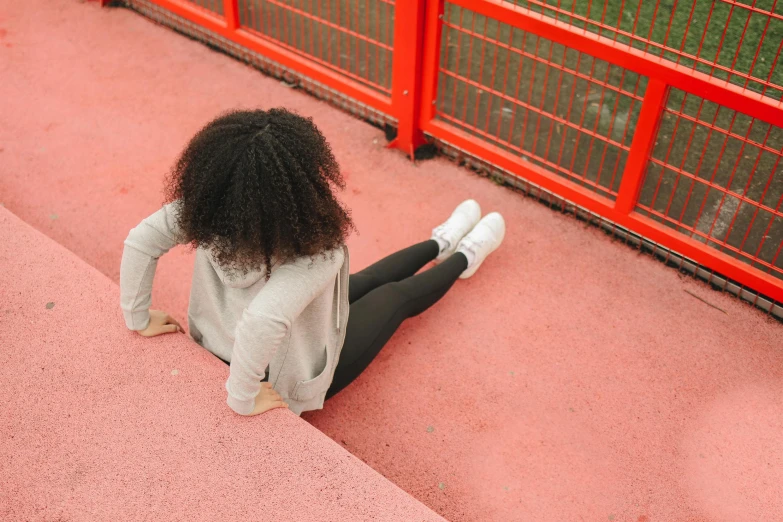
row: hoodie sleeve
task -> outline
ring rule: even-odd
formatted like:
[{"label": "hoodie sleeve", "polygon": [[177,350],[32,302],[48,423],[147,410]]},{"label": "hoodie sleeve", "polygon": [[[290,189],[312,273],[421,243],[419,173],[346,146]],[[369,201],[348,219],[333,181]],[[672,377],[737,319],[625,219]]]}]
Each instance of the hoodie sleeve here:
[{"label": "hoodie sleeve", "polygon": [[228,392],[227,403],[237,414],[248,415],[253,411],[260,384],[265,375],[265,370],[288,333],[292,323],[310,303],[334,281],[344,261],[342,248],[328,254],[326,259],[318,257],[313,260],[307,257],[282,266],[273,271],[269,280],[244,312],[240,321],[237,325],[230,367],[230,374],[225,386]]},{"label": "hoodie sleeve", "polygon": [[149,309],[151,302],[152,286],[158,258],[180,243],[180,232],[176,225],[176,202],[166,205],[143,221],[130,231],[125,241],[120,271],[120,301],[127,327],[132,330],[144,330],[149,325]]}]

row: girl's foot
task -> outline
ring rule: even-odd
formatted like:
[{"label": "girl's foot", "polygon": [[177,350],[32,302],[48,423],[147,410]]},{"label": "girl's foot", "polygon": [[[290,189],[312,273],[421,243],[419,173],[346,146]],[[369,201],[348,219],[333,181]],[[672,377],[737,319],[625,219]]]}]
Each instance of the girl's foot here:
[{"label": "girl's foot", "polygon": [[456,248],[456,252],[461,252],[468,258],[468,267],[460,276],[461,280],[471,277],[478,269],[486,258],[495,250],[500,246],[505,234],[505,223],[503,218],[498,212],[493,212],[484,217],[460,242]]},{"label": "girl's foot", "polygon": [[460,241],[467,234],[475,227],[481,218],[481,210],[479,205],[475,200],[469,199],[459,204],[448,220],[434,229],[433,228],[432,239],[438,243],[440,247],[440,252],[435,261],[440,262],[446,259],[455,252]]}]

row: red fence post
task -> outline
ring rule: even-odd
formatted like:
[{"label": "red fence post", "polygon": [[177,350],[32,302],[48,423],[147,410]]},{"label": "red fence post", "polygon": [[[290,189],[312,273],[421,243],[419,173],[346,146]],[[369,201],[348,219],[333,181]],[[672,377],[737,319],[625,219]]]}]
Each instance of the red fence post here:
[{"label": "red fence post", "polygon": [[424,126],[435,117],[438,92],[438,71],[440,63],[442,31],[442,20],[444,12],[444,0],[427,0],[424,34],[425,38],[423,54],[420,125]]},{"label": "red fence post", "polygon": [[398,120],[397,137],[388,145],[402,150],[413,159],[416,148],[425,143],[424,136],[419,124],[419,114],[421,110],[421,79],[424,38],[424,20],[426,0],[397,0],[395,7],[394,48],[392,74],[392,109]]},{"label": "red fence post", "polygon": [[226,22],[228,30],[235,30],[239,27],[238,6],[238,0],[223,0],[224,10],[224,15]]},{"label": "red fence post", "polygon": [[636,205],[645,174],[645,168],[656,137],[657,126],[664,107],[667,90],[667,84],[652,77],[648,82],[642,106],[619,189],[615,203],[615,209],[625,214],[632,212]]}]

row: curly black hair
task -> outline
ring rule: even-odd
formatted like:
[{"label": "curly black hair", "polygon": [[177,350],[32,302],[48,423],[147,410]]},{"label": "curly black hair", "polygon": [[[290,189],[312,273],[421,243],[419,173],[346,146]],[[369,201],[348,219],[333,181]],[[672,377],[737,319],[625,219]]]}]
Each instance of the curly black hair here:
[{"label": "curly black hair", "polygon": [[328,143],[313,121],[282,108],[266,110],[236,110],[223,114],[206,125],[188,143],[166,181],[166,203],[178,202],[177,222],[187,243],[208,249],[220,267],[244,273],[263,269],[268,280],[273,262],[283,262],[305,256],[313,257],[342,245],[353,226],[349,211],[334,197],[332,187],[343,189],[345,185],[337,162]]}]

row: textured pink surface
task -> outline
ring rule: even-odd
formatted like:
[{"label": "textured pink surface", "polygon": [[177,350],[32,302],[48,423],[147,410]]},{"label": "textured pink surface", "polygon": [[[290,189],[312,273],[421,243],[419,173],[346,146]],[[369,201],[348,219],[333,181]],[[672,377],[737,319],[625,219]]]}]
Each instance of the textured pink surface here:
[{"label": "textured pink surface", "polygon": [[338,522],[346,520],[438,520],[442,519],[288,410],[277,410],[261,417],[247,418],[236,415],[224,405],[226,366],[182,335],[147,340],[127,330],[117,312],[117,286],[82,261],[0,207],[0,344],[3,348],[0,368],[3,414],[0,423],[0,520],[328,520]]},{"label": "textured pink surface", "polygon": [[[475,196],[486,211],[501,210],[509,225],[506,242],[471,280],[461,281],[435,309],[407,323],[363,376],[318,412],[303,417],[425,504],[452,520],[610,520],[621,521],[782,520],[783,512],[783,327],[751,308],[677,273],[589,228],[440,159],[413,166],[398,152],[385,150],[382,132],[126,10],[100,10],[93,4],[35,0],[0,7],[0,27],[6,32],[0,48],[0,99],[13,101],[0,106],[0,202],[116,281],[123,239],[129,229],[161,203],[161,180],[187,138],[208,119],[228,107],[285,105],[313,117],[332,143],[349,181],[345,196],[361,232],[350,241],[354,269],[424,237],[463,199]],[[191,267],[189,254],[177,250],[161,262],[154,303],[184,319]],[[217,395],[205,408],[223,409],[217,379],[205,385]],[[186,363],[199,368],[208,362],[194,347]],[[727,311],[723,313],[686,294],[686,289]],[[167,340],[138,344],[144,350],[166,346]]]}]

